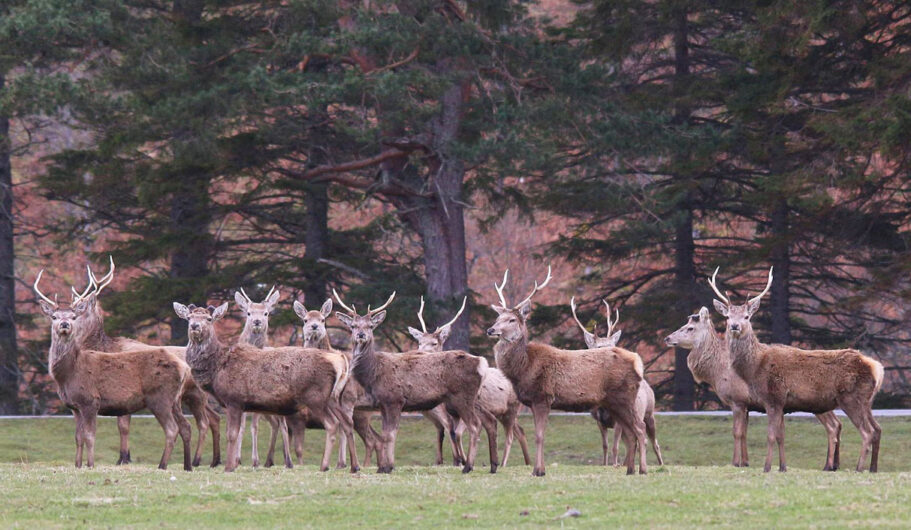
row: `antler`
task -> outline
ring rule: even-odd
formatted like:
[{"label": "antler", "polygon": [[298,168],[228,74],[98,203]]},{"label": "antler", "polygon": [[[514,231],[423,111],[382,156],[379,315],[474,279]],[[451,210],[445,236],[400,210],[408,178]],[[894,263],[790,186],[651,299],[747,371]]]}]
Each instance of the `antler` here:
[{"label": "antler", "polygon": [[424,303],[423,296],[421,296],[420,301],[420,308],[417,314],[419,320],[421,325],[422,331],[427,334],[427,329],[422,315],[424,308]]},{"label": "antler", "polygon": [[369,304],[367,310],[367,316],[377,313],[383,310],[389,306],[394,299],[396,292],[394,291],[383,305],[375,309],[371,309]]},{"label": "antler", "polygon": [[716,284],[716,277],[720,267],[716,267],[716,269],[713,274],[711,279],[708,282],[710,286],[718,297],[721,298],[719,299],[730,306],[730,300],[726,296],[721,293]]},{"label": "antler", "polygon": [[611,322],[611,311],[609,303],[606,300],[602,299],[602,301],[606,307],[607,332],[607,337],[610,337],[614,328],[619,321],[619,309],[615,309],[616,313],[616,316],[613,322]]},{"label": "antler", "polygon": [[530,301],[533,296],[547,285],[552,278],[551,273],[551,267],[549,264],[547,275],[544,281],[539,285],[537,281],[536,281],[533,289],[529,295],[521,302],[514,307],[519,307]]},{"label": "antler", "polygon": [[50,299],[41,292],[38,285],[43,274],[44,270],[43,268],[38,274],[36,278],[34,285],[33,283],[33,288],[37,295],[43,300],[48,303],[52,305],[56,308],[59,307],[57,301]]},{"label": "antler", "polygon": [[571,299],[571,310],[573,317],[575,321],[585,334],[589,334],[590,333],[580,321],[576,314],[576,306],[574,302],[574,295]]},{"label": "antler", "polygon": [[495,281],[494,285],[501,303],[502,307],[509,307],[506,301],[503,293],[503,289],[507,283],[508,277],[509,269],[507,268],[504,273],[502,284],[498,286]]},{"label": "antler", "polygon": [[264,298],[263,301],[268,300],[273,293],[275,289],[275,285],[273,284],[272,288],[270,290]]},{"label": "antler", "polygon": [[240,292],[247,302],[248,304],[252,304],[253,302],[252,300],[247,294],[241,286],[240,291]]},{"label": "antler", "polygon": [[90,265],[86,266],[87,273],[89,284],[83,293],[78,293],[72,286],[71,289],[73,296],[73,303],[77,303],[93,293],[98,296],[103,289],[112,282],[115,270],[115,266],[112,258],[109,254],[109,260],[110,264],[109,271],[100,280],[96,277],[91,269]]},{"label": "antler", "polygon": [[357,315],[357,312],[354,306],[348,307],[342,300],[335,289],[333,287],[333,294],[340,306],[351,314],[353,315]]},{"label": "antler", "polygon": [[[439,330],[452,325],[459,317],[465,309],[467,301],[467,296],[463,297],[463,302],[460,309],[456,314],[450,321],[443,325],[438,327],[437,330]],[[423,326],[423,320],[422,323]],[[423,304],[423,299],[422,302]],[[426,328],[425,331],[426,333]]]},{"label": "antler", "polygon": [[748,300],[748,303],[752,303],[754,301],[761,299],[769,290],[772,284],[773,280],[773,267],[770,267],[767,284],[764,290],[756,296]]},{"label": "antler", "polygon": [[71,286],[72,298],[72,303],[74,304],[82,300],[90,294],[95,285],[94,278],[89,266],[87,264],[86,268],[87,270],[88,284],[85,290],[81,293],[76,291],[75,287]]}]

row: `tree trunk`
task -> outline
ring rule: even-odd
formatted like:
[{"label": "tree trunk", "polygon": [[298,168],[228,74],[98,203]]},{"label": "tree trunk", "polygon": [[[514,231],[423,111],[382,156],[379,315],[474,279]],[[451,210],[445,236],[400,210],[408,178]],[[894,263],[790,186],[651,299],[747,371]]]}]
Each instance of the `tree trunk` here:
[{"label": "tree trunk", "polygon": [[319,308],[324,301],[327,294],[326,267],[320,264],[319,260],[325,257],[329,240],[328,217],[329,204],[328,185],[324,183],[312,183],[306,193],[306,232],[304,236],[305,251],[303,263],[304,268],[302,276],[306,282],[304,289],[304,302],[310,309]]},{"label": "tree trunk", "polygon": [[[174,295],[180,300],[190,300],[205,304],[206,286],[200,283],[208,273],[208,262],[212,251],[213,243],[209,230],[212,217],[209,199],[209,179],[207,175],[187,175],[182,181],[181,189],[177,191],[171,202],[171,230],[179,244],[172,254],[171,261],[170,276],[180,288]],[[187,340],[187,323],[184,319],[174,316],[170,322],[172,344],[184,344]]]},{"label": "tree trunk", "polygon": [[[15,305],[13,195],[11,165],[11,140],[9,136],[9,119],[5,116],[0,116],[0,414],[13,414],[18,412],[18,392],[19,374],[17,341],[15,323]],[[0,73],[0,93],[4,85],[4,76]]]},{"label": "tree trunk", "polygon": [[785,198],[780,198],[772,213],[771,218],[772,247],[770,251],[770,257],[771,263],[774,268],[774,280],[770,290],[770,294],[772,342],[788,345],[792,341],[789,311],[790,255],[788,234],[789,216],[789,207]]}]

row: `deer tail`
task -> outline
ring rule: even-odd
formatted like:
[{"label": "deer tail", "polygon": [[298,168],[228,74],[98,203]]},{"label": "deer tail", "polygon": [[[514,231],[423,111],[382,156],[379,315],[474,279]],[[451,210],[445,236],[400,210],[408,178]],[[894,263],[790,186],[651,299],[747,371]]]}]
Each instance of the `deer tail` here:
[{"label": "deer tail", "polygon": [[342,363],[342,368],[340,371],[337,366],[335,382],[332,389],[331,395],[333,399],[338,400],[346,385],[350,376],[350,365],[347,357],[343,355],[338,355]]}]

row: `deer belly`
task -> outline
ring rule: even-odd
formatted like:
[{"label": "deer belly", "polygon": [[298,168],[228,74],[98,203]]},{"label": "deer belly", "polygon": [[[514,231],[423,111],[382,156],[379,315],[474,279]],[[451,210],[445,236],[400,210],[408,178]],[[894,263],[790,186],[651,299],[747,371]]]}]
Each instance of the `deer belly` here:
[{"label": "deer belly", "polygon": [[112,399],[101,397],[99,404],[99,415],[106,416],[120,416],[137,412],[145,407],[145,403],[144,396],[131,396],[120,399]]}]

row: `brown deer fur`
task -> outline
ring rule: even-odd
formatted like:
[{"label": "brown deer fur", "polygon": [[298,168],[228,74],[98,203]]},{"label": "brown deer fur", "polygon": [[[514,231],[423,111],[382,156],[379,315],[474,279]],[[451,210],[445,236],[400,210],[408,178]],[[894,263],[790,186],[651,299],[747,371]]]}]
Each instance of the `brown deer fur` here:
[{"label": "brown deer fur", "polygon": [[[529,342],[526,320],[531,310],[531,297],[550,281],[550,270],[547,278],[540,287],[536,282],[533,292],[515,307],[508,307],[502,292],[503,286],[497,286],[501,304],[492,306],[499,315],[496,321],[487,331],[488,336],[499,338],[494,348],[497,365],[512,383],[520,401],[531,408],[534,416],[536,440],[536,459],[533,475],[542,477],[545,473],[544,460],[544,436],[550,410],[587,411],[603,407],[623,429],[623,435],[627,450],[626,464],[628,475],[635,472],[634,455],[638,442],[640,474],[647,473],[645,424],[636,413],[635,406],[639,385],[643,378],[643,366],[638,354],[616,347],[585,350],[562,350],[544,344]],[[503,281],[504,287],[508,276],[508,270]]]},{"label": "brown deer fur", "polygon": [[[372,405],[372,401],[367,398],[364,390],[356,380],[350,378],[340,398],[343,411],[352,418],[353,428],[363,441],[365,446],[364,466],[370,466],[371,453],[377,453],[381,445],[380,436],[369,423],[374,411],[363,409]],[[295,301],[293,305],[294,311],[303,320],[302,331],[304,347],[339,353],[346,356],[351,363],[350,352],[336,352],[330,343],[325,323],[332,310],[332,300],[327,298],[319,311],[308,311],[301,302]],[[302,459],[304,435],[306,427],[322,428],[322,425],[311,421],[305,413],[288,417],[288,421],[293,430],[293,445],[299,461]],[[340,441],[337,468],[345,467],[345,450],[347,443],[344,438]]]},{"label": "brown deer fur", "polygon": [[[361,316],[338,300],[349,313],[336,312],[337,318],[351,330],[352,358],[352,373],[381,412],[383,429],[384,458],[378,458],[379,464],[378,472],[389,473],[394,469],[394,457],[395,441],[402,411],[421,411],[431,409],[442,403],[466,423],[470,433],[469,451],[462,472],[467,473],[473,469],[480,427],[475,407],[478,392],[487,362],[482,358],[457,350],[428,354],[412,352],[397,354],[376,351],[372,332],[385,318],[386,314],[383,310],[393,299],[394,293],[384,306]],[[497,462],[491,461],[491,473],[496,472]]]},{"label": "brown deer fur", "polygon": [[77,318],[90,309],[85,301],[79,301],[70,309],[60,309],[54,304],[40,299],[41,308],[51,320],[52,338],[48,361],[49,371],[57,385],[60,398],[73,412],[76,423],[76,468],[82,467],[83,449],[87,450],[87,466],[93,468],[97,415],[120,416],[148,408],[159,422],[165,433],[165,446],[159,465],[159,469],[166,469],[177,435],[181,436],[184,453],[184,470],[192,471],[190,446],[191,428],[180,409],[180,399],[190,378],[190,369],[184,361],[163,348],[142,349],[126,352],[108,353],[81,348],[77,336],[81,323]]},{"label": "brown deer fur", "polygon": [[[81,348],[111,353],[144,350],[157,347],[133,339],[122,337],[111,338],[105,333],[103,312],[97,297],[97,293],[93,292],[83,298],[89,308],[80,315],[77,338]],[[211,430],[213,447],[211,467],[221,464],[220,441],[220,417],[216,411],[208,406],[208,396],[196,383],[191,376],[181,400],[194,416],[199,433],[192,464],[199,467],[207,432]],[[120,454],[117,465],[130,463],[131,459],[129,444],[130,415],[118,416],[118,429],[120,436]],[[161,347],[181,359],[185,359],[185,347],[171,346]]]},{"label": "brown deer fur", "polygon": [[[229,348],[220,342],[214,328],[214,322],[223,317],[227,309],[227,302],[219,307],[199,308],[174,302],[175,313],[189,322],[187,360],[198,383],[217,398],[227,410],[228,451],[225,469],[227,473],[238,467],[237,446],[243,411],[251,411],[287,415],[306,409],[326,427],[326,443],[320,470],[327,470],[338,426],[352,443],[351,426],[341,412],[337,398],[347,380],[348,361],[342,356],[311,349],[292,347],[260,349],[246,344],[237,344]],[[351,453],[351,471],[355,473],[358,469],[356,453]]]},{"label": "brown deer fur", "polygon": [[[655,396],[653,390],[644,378],[640,385],[636,403],[637,412],[643,417],[647,434],[657,458],[659,465],[663,465],[663,457],[656,437],[655,406]],[[596,409],[590,413],[598,424],[602,439],[603,465],[608,466],[608,429],[614,426],[614,434],[613,443],[610,450],[611,464],[615,466],[619,466],[619,444],[622,433],[622,428],[615,425],[608,412],[602,409]],[[623,330],[613,331],[619,319],[619,309],[615,320],[611,321],[611,310],[609,304],[603,300],[607,310],[607,334],[603,337],[599,337],[594,333],[588,331],[576,316],[574,297],[571,302],[573,318],[582,330],[585,343],[589,349],[596,348],[616,347]]]},{"label": "brown deer fur", "polygon": [[[723,404],[731,408],[733,415],[733,426],[734,448],[732,463],[736,467],[748,467],[747,432],[750,411],[766,412],[761,403],[751,398],[748,385],[731,367],[730,356],[723,338],[718,336],[711,320],[708,308],[702,307],[698,313],[690,316],[686,324],[665,339],[668,345],[691,350],[687,358],[687,364],[697,383],[705,382],[710,385]],[[824,470],[836,471],[840,465],[840,435],[842,426],[835,413],[831,411],[815,415],[827,432],[828,448]]]},{"label": "brown deer fur", "polygon": [[784,444],[784,413],[794,411],[821,413],[841,408],[861,432],[862,446],[856,470],[863,471],[868,452],[872,453],[869,471],[877,471],[881,429],[872,414],[872,402],[882,383],[884,372],[881,363],[853,349],[825,350],[806,350],[784,345],[769,345],[759,342],[752,327],[751,318],[759,308],[761,297],[770,289],[773,278],[770,268],[768,282],[765,290],[742,305],[733,305],[728,298],[719,292],[713,278],[711,285],[721,299],[714,301],[715,308],[727,319],[725,337],[734,371],[747,382],[751,396],[763,404],[769,418],[767,449],[764,471],[770,472],[774,445],[778,445],[779,459],[779,471],[787,471]]},{"label": "brown deer fur", "polygon": [[[245,323],[238,342],[261,348],[268,346],[269,317],[280,298],[280,292],[273,287],[261,303],[253,302],[242,289],[235,292],[235,302],[244,314]],[[264,467],[272,467],[274,463],[274,455],[277,437],[280,433],[283,441],[283,454],[286,467],[291,467],[290,444],[285,418],[281,416],[268,414],[252,413],[250,425],[251,437],[251,458],[253,467],[258,467],[260,463],[258,449],[258,434],[260,417],[265,417],[271,428],[270,442]],[[238,442],[238,450],[240,453],[246,418],[245,413],[241,423],[241,436]],[[238,453],[238,460],[242,456]]]}]

